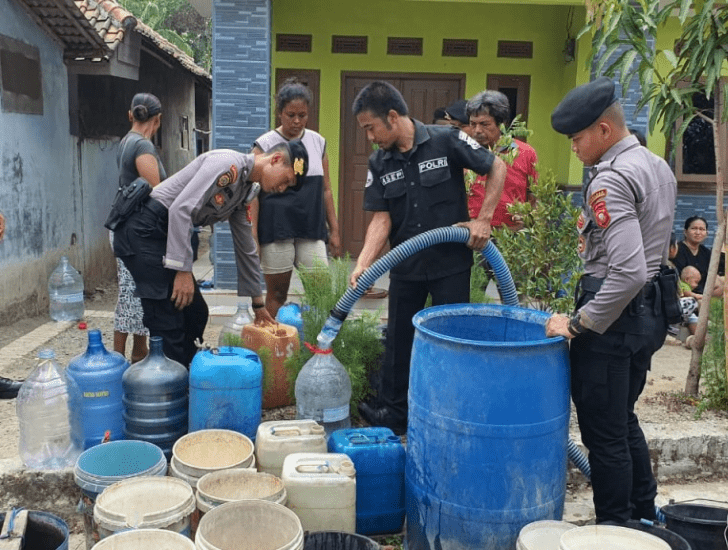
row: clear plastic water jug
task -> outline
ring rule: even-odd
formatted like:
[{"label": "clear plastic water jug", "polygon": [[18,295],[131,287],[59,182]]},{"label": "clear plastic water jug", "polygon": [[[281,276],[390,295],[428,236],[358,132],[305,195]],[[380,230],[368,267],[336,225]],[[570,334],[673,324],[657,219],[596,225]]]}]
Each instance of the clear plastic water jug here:
[{"label": "clear plastic water jug", "polygon": [[39,353],[38,364],[24,382],[17,395],[16,408],[20,431],[19,454],[24,464],[29,468],[47,470],[67,468],[73,466],[82,450],[72,443],[69,416],[69,386],[75,383],[66,377],[63,369],[56,363],[54,350],[45,349]]},{"label": "clear plastic water jug", "polygon": [[242,339],[242,330],[244,326],[252,323],[252,319],[247,302],[238,302],[236,313],[229,319],[225,323],[220,333],[218,341],[218,347],[227,346],[240,346]]},{"label": "clear plastic water jug", "polygon": [[55,321],[71,321],[80,320],[84,314],[84,287],[83,280],[80,274],[69,262],[67,257],[63,256],[50,276],[48,285],[50,304],[50,317]]},{"label": "clear plastic water jug", "polygon": [[343,366],[329,350],[318,350],[306,363],[300,372],[295,382],[296,414],[296,419],[313,419],[323,426],[328,437],[334,430],[351,427],[350,416],[351,384],[350,378]]},{"label": "clear plastic water jug", "polygon": [[124,438],[147,441],[155,444],[163,450],[167,459],[171,458],[173,445],[181,437],[187,433],[188,423],[188,371],[183,365],[169,358],[164,355],[162,337],[152,335],[150,339],[149,354],[145,359],[129,367],[122,376],[124,413]]}]

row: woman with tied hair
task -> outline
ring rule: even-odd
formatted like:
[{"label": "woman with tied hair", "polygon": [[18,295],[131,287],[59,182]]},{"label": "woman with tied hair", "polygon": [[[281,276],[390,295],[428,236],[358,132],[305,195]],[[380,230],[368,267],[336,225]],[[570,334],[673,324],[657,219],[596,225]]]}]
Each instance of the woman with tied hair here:
[{"label": "woman with tied hair", "polygon": [[[139,177],[146,179],[152,187],[158,185],[167,175],[151,138],[159,131],[161,123],[161,101],[155,96],[148,93],[138,93],[133,97],[128,115],[131,125],[131,129],[120,142],[117,157],[117,162],[119,169],[119,186],[126,186]],[[119,292],[114,321],[114,350],[125,356],[127,338],[130,333],[134,337],[131,354],[131,362],[136,362],[146,357],[148,352],[147,339],[148,331],[142,321],[143,314],[140,299],[134,296],[136,287],[133,278],[121,260],[117,258],[117,268]],[[110,232],[110,239],[113,247],[113,232]]]},{"label": "woman with tied hair", "polygon": [[250,209],[253,230],[259,244],[261,267],[266,283],[266,307],[271,316],[275,317],[279,308],[286,302],[293,268],[299,266],[310,268],[320,265],[327,265],[327,240],[332,257],[338,257],[341,253],[341,240],[329,175],[329,166],[325,139],[315,131],[306,128],[312,96],[307,86],[294,77],[282,84],[276,96],[276,112],[280,117],[281,125],[259,137],[254,144],[253,153],[259,155],[268,151],[275,145],[299,138],[308,152],[309,162],[307,176],[300,187],[277,194],[261,193]]}]

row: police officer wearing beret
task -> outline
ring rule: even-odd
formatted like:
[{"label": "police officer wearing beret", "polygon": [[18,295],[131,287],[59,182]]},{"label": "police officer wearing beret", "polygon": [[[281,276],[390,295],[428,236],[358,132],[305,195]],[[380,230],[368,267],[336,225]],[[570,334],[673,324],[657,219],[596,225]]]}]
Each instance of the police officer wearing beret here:
[{"label": "police officer wearing beret", "polygon": [[209,151],[199,156],[187,166],[155,187],[142,207],[115,231],[114,251],[132,273],[144,312],[143,321],[152,336],[162,336],[164,354],[188,367],[196,351],[195,340],[202,338],[208,317],[208,309],[192,274],[193,254],[190,238],[194,226],[211,225],[219,221],[229,221],[235,250],[238,276],[238,295],[251,296],[257,324],[273,322],[264,305],[260,283],[261,278],[259,260],[246,207],[261,189],[269,193],[281,192],[296,185],[306,173],[308,161],[306,149],[297,139],[273,148],[263,155],[256,156],[223,149]]},{"label": "police officer wearing beret", "polygon": [[676,196],[676,180],[667,163],[642,146],[627,128],[623,111],[615,95],[614,83],[605,76],[569,91],[552,113],[552,126],[557,132],[567,135],[578,158],[591,169],[583,189],[583,208],[577,223],[579,234],[579,253],[584,262],[585,274],[580,281],[575,313],[570,317],[555,315],[548,320],[546,331],[548,336],[562,336],[570,339],[571,389],[583,442],[588,449],[597,523],[610,522],[623,523],[630,519],[655,519],[656,482],[652,473],[648,447],[633,408],[644,386],[652,355],[665,341],[667,323],[659,289],[660,266],[667,262]]},{"label": "police officer wearing beret", "polygon": [[[491,233],[490,221],[501,194],[506,172],[506,164],[459,129],[437,125],[425,125],[408,117],[408,108],[400,92],[389,83],[376,81],[361,90],[354,102],[353,111],[359,125],[378,148],[369,158],[369,170],[365,187],[364,209],[373,212],[362,249],[351,277],[354,286],[359,275],[373,263],[388,241],[392,248],[412,237],[431,229],[458,224],[471,229],[468,245],[446,243],[427,248],[393,267],[390,274],[387,342],[378,402],[360,404],[359,410],[365,420],[372,425],[389,427],[397,434],[405,433],[407,426],[407,398],[411,352],[414,335],[413,316],[424,307],[428,294],[432,296],[433,305],[469,302],[470,272],[473,261],[472,249],[483,250]],[[491,183],[478,218],[469,222],[463,168],[469,168],[480,174],[488,174]]]}]

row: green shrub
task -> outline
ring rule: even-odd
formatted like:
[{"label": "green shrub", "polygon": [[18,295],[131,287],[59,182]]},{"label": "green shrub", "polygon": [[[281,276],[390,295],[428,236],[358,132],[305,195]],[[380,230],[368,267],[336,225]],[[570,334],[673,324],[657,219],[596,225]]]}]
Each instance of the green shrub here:
[{"label": "green shrub", "polygon": [[[350,376],[352,387],[351,412],[354,416],[358,415],[356,407],[358,403],[366,399],[371,393],[369,381],[370,373],[379,367],[378,360],[384,350],[381,340],[381,312],[364,311],[356,318],[350,317],[344,322],[338,335],[333,342],[333,354],[342,364]],[[316,339],[330,312],[349,287],[349,276],[350,259],[348,255],[342,259],[332,259],[327,269],[322,266],[311,269],[301,269],[297,272],[303,284],[302,313],[306,342],[316,346]],[[293,392],[297,375],[308,360],[312,357],[312,353],[305,347],[285,362]]]},{"label": "green shrub", "polygon": [[706,409],[728,410],[728,385],[726,381],[726,366],[723,301],[719,298],[712,298],[710,302],[710,311],[708,333],[701,364],[701,378],[704,389],[704,393],[696,411],[696,416],[699,417]]}]

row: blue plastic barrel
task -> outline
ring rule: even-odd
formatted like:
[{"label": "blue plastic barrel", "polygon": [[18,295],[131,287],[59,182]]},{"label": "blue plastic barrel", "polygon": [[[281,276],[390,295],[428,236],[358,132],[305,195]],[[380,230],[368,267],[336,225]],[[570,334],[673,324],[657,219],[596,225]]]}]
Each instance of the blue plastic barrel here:
[{"label": "blue plastic barrel", "polygon": [[513,550],[522,527],[536,520],[561,519],[565,497],[569,411],[569,382],[568,349],[564,338],[546,338],[544,326],[550,314],[533,310],[489,304],[460,304],[428,308],[413,317],[415,332],[410,373],[406,479],[407,549],[412,550],[487,548],[491,550]]},{"label": "blue plastic barrel", "polygon": [[367,427],[336,430],[328,440],[328,452],[348,454],[355,466],[356,472],[356,532],[360,534],[373,534],[396,533],[401,531],[405,519],[404,490],[405,451],[399,438],[390,429],[382,427]]},{"label": "blue plastic barrel", "polygon": [[[37,550],[68,550],[69,546],[69,530],[65,521],[56,515],[42,511],[29,511],[25,534],[22,548]],[[0,513],[0,528],[5,520],[6,512]]]},{"label": "blue plastic barrel", "polygon": [[109,352],[103,344],[100,330],[91,330],[88,334],[89,341],[87,350],[70,361],[66,371],[67,375],[75,381],[76,385],[69,395],[69,403],[72,441],[81,449],[88,449],[105,441],[122,440],[124,436],[122,376],[129,365],[123,355],[113,351]]},{"label": "blue plastic barrel", "polygon": [[207,429],[226,429],[236,431],[254,440],[261,418],[263,369],[258,355],[252,351],[244,348],[224,346],[216,353],[210,350],[201,351],[196,354],[190,366],[189,383],[189,432]]},{"label": "blue plastic barrel", "polygon": [[295,303],[289,303],[280,307],[276,316],[277,321],[283,324],[293,326],[297,329],[301,345],[304,343],[304,333],[302,313],[301,306]]}]

